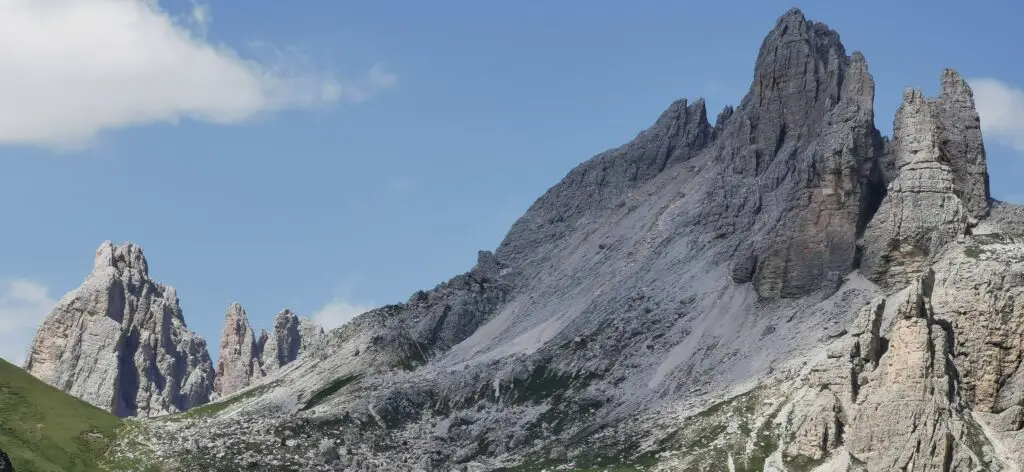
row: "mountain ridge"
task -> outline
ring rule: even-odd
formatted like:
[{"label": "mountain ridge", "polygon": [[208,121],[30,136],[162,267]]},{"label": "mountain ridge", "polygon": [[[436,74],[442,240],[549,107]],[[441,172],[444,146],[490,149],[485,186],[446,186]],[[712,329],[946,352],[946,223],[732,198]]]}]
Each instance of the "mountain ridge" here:
[{"label": "mountain ridge", "polygon": [[[326,334],[319,347],[204,409],[152,421],[120,443],[125,452],[133,441],[151,445],[171,468],[198,467],[208,470],[499,470],[569,462],[650,470],[702,470],[728,463],[737,470],[1010,470],[1024,461],[1024,398],[1015,392],[1023,378],[1024,344],[1012,321],[1024,319],[1022,209],[991,200],[979,119],[968,84],[952,70],[941,71],[939,98],[909,88],[895,117],[893,138],[885,139],[874,125],[874,81],[863,53],[848,53],[836,32],[792,9],[779,17],[761,45],[749,90],[736,108],[726,107],[711,125],[704,100],[677,100],[634,140],[586,160],[535,201],[493,253],[481,250],[474,268],[404,302],[375,309]],[[269,459],[261,453],[283,444],[289,449]],[[243,343],[255,337],[245,327]]]}]

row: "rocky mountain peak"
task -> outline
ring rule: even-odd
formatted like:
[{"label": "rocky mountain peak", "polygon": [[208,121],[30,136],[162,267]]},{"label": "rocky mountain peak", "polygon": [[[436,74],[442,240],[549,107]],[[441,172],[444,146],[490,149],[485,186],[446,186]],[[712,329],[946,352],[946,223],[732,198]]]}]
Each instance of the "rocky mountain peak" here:
[{"label": "rocky mountain peak", "polygon": [[894,135],[889,147],[895,170],[884,201],[865,231],[862,269],[869,278],[886,287],[903,286],[920,275],[933,261],[943,247],[965,234],[982,217],[988,214],[990,203],[987,168],[978,117],[970,87],[954,69],[945,69],[941,76],[941,92],[938,98],[926,98],[920,89],[907,88],[893,123]]},{"label": "rocky mountain peak", "polygon": [[81,286],[65,295],[46,318],[36,335],[25,363],[26,370],[47,383],[120,416],[151,416],[182,411],[207,402],[213,387],[214,371],[204,340],[187,328],[175,289],[150,280],[148,266],[141,247],[128,243],[116,247],[110,241],[102,243],[96,253],[93,270]]},{"label": "rocky mountain peak", "polygon": [[953,69],[944,69],[941,78],[941,87],[939,97],[929,101],[938,127],[940,149],[947,159],[953,173],[954,184],[960,197],[972,218],[980,218],[988,214],[991,199],[985,149],[981,131],[980,118],[975,105],[973,93],[967,82]]},{"label": "rocky mountain peak", "polygon": [[901,170],[908,165],[914,163],[937,163],[942,162],[948,164],[947,157],[941,155],[938,145],[938,125],[932,114],[932,109],[926,100],[921,90],[914,88],[908,88],[904,91],[902,104],[897,111],[893,126],[894,131],[893,144],[896,153],[895,160],[897,169]]},{"label": "rocky mountain peak", "polygon": [[214,391],[219,395],[223,396],[241,389],[263,376],[263,371],[260,362],[261,350],[255,338],[246,313],[240,304],[234,303],[229,306],[225,319],[225,323],[221,333],[219,358],[214,387]]},{"label": "rocky mountain peak", "polygon": [[228,309],[221,335],[220,354],[214,391],[221,396],[225,396],[247,387],[297,359],[309,346],[322,340],[325,334],[322,328],[308,320],[299,317],[288,308],[275,315],[273,331],[269,333],[261,328],[259,336],[255,336],[245,311],[239,303],[232,303]]},{"label": "rocky mountain peak", "polygon": [[144,255],[142,248],[130,242],[124,242],[120,246],[116,246],[109,240],[102,243],[96,251],[96,256],[94,260],[94,272],[112,269],[119,273],[130,272],[134,272],[144,277],[148,277],[148,264]]},{"label": "rocky mountain peak", "polygon": [[838,34],[823,24],[807,21],[800,9],[792,9],[777,20],[775,28],[769,32],[762,44],[756,61],[750,99],[764,113],[772,117],[765,127],[758,127],[757,142],[772,143],[782,134],[794,132],[812,124],[808,120],[818,118],[838,103],[844,74],[850,60]]},{"label": "rocky mountain peak", "polygon": [[884,141],[874,125],[874,82],[863,54],[855,52],[849,57],[837,33],[823,24],[806,20],[800,11],[793,8],[779,19],[763,41],[755,66],[752,87],[717,136],[711,154],[717,154],[722,167],[703,192],[698,226],[717,239],[728,233],[736,236],[720,247],[733,251],[733,281],[752,284],[763,299],[800,297],[820,290],[835,291],[843,275],[857,265],[857,254],[852,248],[885,192],[880,162]]},{"label": "rocky mountain peak", "polygon": [[243,370],[254,361],[281,381],[263,383],[260,394],[237,399],[238,408],[183,426],[157,427],[147,443],[161,443],[166,457],[206,454],[244,469],[284,442],[293,452],[281,457],[283,468],[414,471],[531,469],[546,466],[618,467],[619,460],[656,461],[656,470],[847,470],[1002,470],[998,455],[1009,453],[1018,464],[1024,443],[1024,277],[1024,208],[989,204],[984,151],[970,87],[954,70],[943,71],[938,98],[908,88],[894,120],[894,136],[887,142],[874,126],[875,83],[863,53],[847,53],[836,32],[793,9],[780,17],[761,45],[750,90],[737,107],[725,107],[711,126],[703,100],[676,100],[632,141],[586,160],[538,199],[515,224],[496,252],[480,251],[474,268],[404,302],[369,311],[332,333],[310,353],[305,321],[286,309],[275,318],[273,329],[255,341],[240,309],[229,308],[224,337]]}]

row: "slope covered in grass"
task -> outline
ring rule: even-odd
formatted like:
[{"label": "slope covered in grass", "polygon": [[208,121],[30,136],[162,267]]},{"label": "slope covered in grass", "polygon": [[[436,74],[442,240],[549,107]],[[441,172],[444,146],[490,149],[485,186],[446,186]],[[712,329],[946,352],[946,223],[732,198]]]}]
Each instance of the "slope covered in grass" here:
[{"label": "slope covered in grass", "polygon": [[17,472],[61,472],[96,471],[101,470],[97,465],[112,441],[120,421],[117,417],[48,385],[12,364],[0,359],[0,449],[8,454]]}]

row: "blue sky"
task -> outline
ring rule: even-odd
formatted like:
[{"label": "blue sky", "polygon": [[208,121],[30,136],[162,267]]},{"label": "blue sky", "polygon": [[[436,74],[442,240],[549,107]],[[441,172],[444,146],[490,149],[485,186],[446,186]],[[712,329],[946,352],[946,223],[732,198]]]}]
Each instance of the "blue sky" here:
[{"label": "blue sky", "polygon": [[[132,241],[144,247],[154,279],[176,287],[189,325],[209,340],[214,356],[225,311],[231,302],[241,302],[258,329],[286,306],[305,316],[330,314],[336,320],[362,308],[400,301],[472,267],[478,250],[495,248],[510,225],[542,192],[591,155],[630,140],[676,98],[705,96],[714,114],[746,93],[760,42],[777,17],[793,6],[839,31],[848,51],[862,50],[876,81],[876,123],[887,134],[905,86],[917,86],[935,95],[942,68],[953,67],[985,88],[983,113],[993,193],[997,198],[1024,201],[1024,93],[1024,62],[1016,60],[1024,35],[1018,24],[1024,9],[1015,2],[738,2],[618,1],[510,2],[444,1],[305,2],[160,0],[157,11],[136,0],[10,0],[0,7],[0,82],[0,340],[0,355],[18,361],[39,320],[62,294],[80,284],[90,270],[94,251],[103,240]],[[35,28],[12,28],[12,18],[34,22]]]}]

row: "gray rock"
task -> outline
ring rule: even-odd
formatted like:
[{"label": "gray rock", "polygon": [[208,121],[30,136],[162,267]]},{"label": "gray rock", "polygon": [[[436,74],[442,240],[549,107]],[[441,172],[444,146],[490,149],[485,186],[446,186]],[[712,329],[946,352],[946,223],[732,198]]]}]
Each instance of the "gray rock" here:
[{"label": "gray rock", "polygon": [[14,472],[14,468],[12,463],[7,455],[2,451],[0,451],[0,472]]},{"label": "gray rock", "polygon": [[728,230],[748,232],[748,241],[740,246],[736,268],[747,268],[752,254],[758,254],[752,279],[759,294],[764,298],[797,297],[822,289],[835,290],[841,278],[857,263],[854,242],[880,199],[882,179],[877,158],[881,155],[881,139],[873,124],[874,83],[860,52],[848,57],[836,33],[820,23],[808,22],[796,9],[781,18],[763,44],[756,64],[754,84],[716,143],[731,172],[721,175],[719,187],[703,201],[707,221],[721,220],[723,215],[733,216],[727,224],[704,229],[714,235]]},{"label": "gray rock", "polygon": [[[917,89],[907,89],[895,119],[893,144],[898,175],[889,185],[887,195],[864,233],[862,269],[869,278],[878,283],[891,287],[905,285],[922,273],[944,246],[965,234],[969,225],[970,214],[958,194],[975,192],[977,189],[958,189],[954,182],[954,173],[940,143],[940,129],[932,107]],[[973,182],[973,178],[963,177],[966,182]]]},{"label": "gray rock", "polygon": [[262,344],[258,343],[254,336],[253,330],[250,325],[245,311],[240,304],[234,303],[229,308],[225,318],[225,324],[221,332],[220,351],[214,386],[214,391],[221,396],[226,396],[247,386],[264,376],[260,360]]},{"label": "gray rock", "polygon": [[954,69],[945,69],[942,74],[939,98],[928,100],[938,127],[939,146],[941,150],[941,155],[945,156],[952,171],[954,188],[971,217],[978,219],[987,215],[990,207],[990,193],[985,150],[981,132],[980,119],[974,103],[973,93],[966,81]]},{"label": "gray rock", "polygon": [[998,431],[1005,432],[1020,431],[1024,425],[1024,407],[1016,405],[1005,410],[998,415],[997,420],[993,423],[993,427]]},{"label": "gray rock", "polygon": [[36,335],[24,366],[27,371],[49,384],[119,416],[152,416],[182,411],[205,403],[210,399],[215,373],[204,340],[188,330],[174,288],[153,282],[148,276],[148,265],[141,248],[130,243],[116,246],[107,241],[97,249],[93,270],[80,287],[65,295],[44,321]]},{"label": "gray rock", "polygon": [[[991,448],[971,411],[1010,409],[1021,403],[1017,312],[1015,250],[993,244],[966,253],[958,244],[981,244],[981,234],[963,235],[974,213],[962,202],[956,218],[944,219],[948,208],[925,208],[925,215],[910,215],[914,202],[937,206],[954,200],[929,200],[917,194],[935,193],[961,202],[978,197],[971,184],[981,178],[972,129],[954,124],[966,101],[951,80],[945,106],[912,96],[898,118],[897,138],[886,142],[873,126],[873,81],[862,54],[847,55],[836,33],[792,10],[779,19],[761,47],[750,92],[736,108],[726,107],[711,126],[702,100],[676,102],[632,142],[588,159],[542,196],[513,227],[495,253],[481,252],[474,268],[404,302],[375,309],[326,334],[322,343],[291,361],[261,395],[236,400],[238,406],[191,427],[159,424],[146,440],[173,457],[190,453],[181,437],[194,435],[277,446],[295,441],[282,461],[299,470],[324,468],[320,445],[329,438],[346,448],[340,465],[355,470],[498,470],[529,458],[563,457],[564,448],[617,458],[643,444],[667,448],[655,470],[721,470],[727,461],[749,467],[751,451],[771,453],[764,470],[786,470],[793,459],[808,464],[845,455],[854,470],[996,470]],[[285,319],[267,340],[264,353],[294,352],[294,320]],[[917,241],[923,234],[929,254],[892,252],[884,241]],[[997,205],[985,225],[999,226],[1022,212]],[[781,451],[761,451],[764,432],[779,440]],[[905,228],[891,224],[895,215],[923,221]],[[885,285],[884,290],[855,270],[863,270]],[[973,155],[959,164],[956,148]]]},{"label": "gray rock", "polygon": [[869,470],[913,470],[917,471],[972,470],[982,459],[976,455],[978,438],[972,436],[966,426],[971,421],[966,403],[955,388],[957,373],[949,361],[954,333],[947,325],[936,319],[932,306],[936,275],[929,270],[906,291],[906,298],[898,305],[895,322],[889,334],[889,348],[881,359],[873,382],[860,387],[856,407],[849,415],[846,439],[850,454],[865,464]]},{"label": "gray rock", "polygon": [[[261,357],[260,362],[264,370],[268,374],[296,360],[304,351],[322,341],[324,334],[323,328],[309,320],[298,317],[292,310],[285,309],[275,317],[273,330],[265,339]],[[261,339],[265,338],[262,332]]]}]

